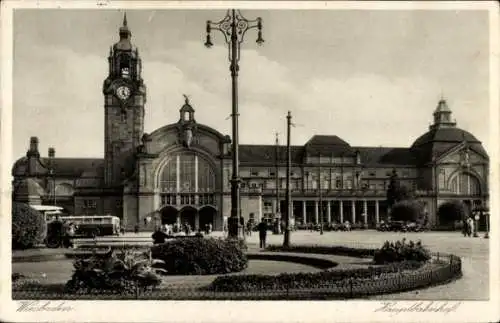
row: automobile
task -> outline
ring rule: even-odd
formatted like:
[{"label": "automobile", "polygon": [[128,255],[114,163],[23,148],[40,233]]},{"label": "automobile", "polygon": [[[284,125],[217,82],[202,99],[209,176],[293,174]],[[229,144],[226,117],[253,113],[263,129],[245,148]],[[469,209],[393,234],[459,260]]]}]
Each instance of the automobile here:
[{"label": "automobile", "polygon": [[406,225],[406,230],[410,232],[421,232],[425,230],[425,228],[420,224],[415,222],[411,222],[407,224]]},{"label": "automobile", "polygon": [[404,221],[392,221],[388,223],[389,227],[389,230],[387,231],[401,232],[405,232],[407,231],[407,227]]},{"label": "automobile", "polygon": [[378,230],[376,231],[382,231],[382,232],[386,231],[390,231],[390,225],[387,223],[383,222],[379,224],[376,229]]}]

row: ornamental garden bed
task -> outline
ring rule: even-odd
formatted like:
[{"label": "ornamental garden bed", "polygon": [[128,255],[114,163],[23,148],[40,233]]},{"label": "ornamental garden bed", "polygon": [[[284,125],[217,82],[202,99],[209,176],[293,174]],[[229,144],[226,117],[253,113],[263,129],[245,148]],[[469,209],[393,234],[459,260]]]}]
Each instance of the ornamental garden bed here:
[{"label": "ornamental garden bed", "polygon": [[[431,258],[427,251],[419,254],[429,255],[428,261],[420,261],[402,258],[415,256],[415,247],[407,247],[405,241],[394,244],[385,244],[380,250],[339,247],[309,246],[293,246],[286,249],[271,245],[268,252],[261,253],[260,257],[276,257],[282,255],[292,257],[301,250],[304,258],[321,255],[337,255],[369,259],[370,254],[373,260],[379,254],[378,265],[368,263],[364,266],[355,268],[332,268],[314,273],[283,273],[270,275],[240,274],[226,274],[218,276],[211,282],[202,286],[196,285],[178,286],[166,285],[152,276],[140,284],[136,281],[133,283],[119,275],[115,278],[119,282],[107,283],[108,289],[101,289],[102,283],[80,287],[82,279],[72,278],[72,289],[59,285],[37,285],[35,281],[24,285],[17,281],[13,286],[13,298],[18,299],[28,298],[45,299],[165,299],[190,300],[213,299],[269,300],[276,299],[341,299],[365,297],[376,294],[391,293],[430,286],[447,282],[462,276],[460,257],[441,254],[439,260]],[[191,239],[183,239],[181,244],[174,248],[158,246],[156,250],[158,255],[164,252],[167,256],[163,259],[184,259],[185,265],[176,264],[162,267],[163,269],[174,268],[191,271],[196,270],[200,271],[199,265],[194,266],[192,260],[210,248],[200,247],[193,253],[194,244],[190,245]],[[244,247],[233,243],[230,248],[239,248],[243,253]],[[206,262],[214,257],[201,257]],[[150,263],[146,269],[155,267]],[[133,276],[129,271],[127,277]],[[205,268],[216,268],[210,265]],[[88,271],[81,271],[88,275]],[[134,267],[133,263],[128,270]]]}]

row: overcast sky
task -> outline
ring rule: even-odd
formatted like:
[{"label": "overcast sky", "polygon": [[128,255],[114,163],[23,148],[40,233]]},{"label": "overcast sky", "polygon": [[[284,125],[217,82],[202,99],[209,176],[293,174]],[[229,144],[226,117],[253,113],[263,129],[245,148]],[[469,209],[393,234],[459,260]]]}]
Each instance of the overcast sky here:
[{"label": "overcast sky", "polygon": [[[354,146],[385,146],[408,147],[420,135],[427,131],[435,108],[442,94],[447,100],[459,127],[471,132],[488,147],[489,83],[488,13],[483,11],[393,11],[315,10],[260,11],[244,10],[246,18],[263,17],[264,46],[255,45],[256,31],[247,32],[240,64],[240,144],[273,144],[276,130],[280,133],[281,143],[285,142],[285,115],[289,109],[297,126],[293,129],[292,144],[302,145],[314,134],[337,135]],[[41,154],[46,157],[48,146],[54,146],[58,157],[102,157],[104,149],[104,117],[102,84],[108,73],[107,58],[110,46],[118,40],[118,29],[122,23],[123,10],[18,10],[14,16],[14,40],[13,157],[17,159],[26,153],[30,136],[39,136]],[[197,121],[230,135],[230,78],[226,44],[221,34],[213,33],[214,48],[204,48],[206,19],[217,20],[226,15],[224,10],[127,10],[127,16],[133,43],[138,47],[143,63],[143,78],[147,87],[145,131],[149,133],[164,125],[177,122],[184,93],[189,95]]]}]

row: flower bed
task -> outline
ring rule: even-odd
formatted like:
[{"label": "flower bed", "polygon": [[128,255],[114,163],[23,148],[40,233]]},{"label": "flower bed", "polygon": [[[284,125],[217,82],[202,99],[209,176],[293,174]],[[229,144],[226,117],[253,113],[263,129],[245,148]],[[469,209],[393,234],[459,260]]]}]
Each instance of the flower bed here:
[{"label": "flower bed", "polygon": [[374,255],[373,259],[376,264],[382,264],[395,262],[408,261],[418,261],[423,262],[431,260],[431,255],[430,251],[423,247],[419,240],[416,244],[412,241],[406,244],[406,239],[403,238],[401,241],[397,241],[394,243],[387,241],[384,244],[381,249],[377,250]]},{"label": "flower bed", "polygon": [[95,255],[86,259],[76,259],[74,263],[74,272],[71,278],[67,283],[65,288],[68,293],[88,293],[91,291],[99,291],[124,294],[131,293],[136,293],[141,289],[146,289],[158,286],[161,282],[161,278],[157,275],[158,271],[164,270],[151,267],[160,261],[152,259],[150,256],[144,253],[140,254],[128,250],[124,250],[120,252],[110,251],[103,255]]},{"label": "flower bed", "polygon": [[[228,300],[300,299],[304,300],[361,298],[372,295],[405,291],[446,283],[462,276],[461,259],[455,255],[433,254],[432,261],[410,261],[406,260],[386,261],[382,264],[357,268],[331,268],[322,272],[310,273],[295,273],[268,275],[226,275],[217,277],[211,284],[203,286],[182,286],[161,288],[155,291],[142,289],[133,293],[117,293],[110,290],[97,290],[93,288],[80,289],[76,292],[63,291],[57,286],[36,286],[33,281],[28,284],[13,283],[13,299],[33,298],[32,294],[41,299],[136,299],[193,300],[211,299]],[[315,257],[311,254],[331,254],[354,257],[373,257],[378,251],[373,249],[315,246],[293,246],[289,248],[278,246],[270,246],[269,250],[293,253],[309,253],[308,257]],[[153,247],[157,251],[168,250],[169,260],[178,259],[179,254],[186,255],[187,264],[193,264],[194,259],[204,259],[206,265],[216,268],[213,264],[222,259],[214,260],[209,247],[198,248],[195,252],[186,245],[192,239],[182,239],[166,248],[163,244]],[[211,243],[219,249],[232,250],[245,250],[241,243],[213,238]],[[125,283],[124,290],[131,290]],[[281,255],[276,251],[276,256]]]}]

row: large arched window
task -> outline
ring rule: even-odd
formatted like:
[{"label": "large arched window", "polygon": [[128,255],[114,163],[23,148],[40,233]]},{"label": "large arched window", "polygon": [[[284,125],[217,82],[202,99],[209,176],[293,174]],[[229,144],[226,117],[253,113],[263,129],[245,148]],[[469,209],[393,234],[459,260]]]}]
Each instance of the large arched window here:
[{"label": "large arched window", "polygon": [[216,190],[215,175],[214,170],[206,159],[191,152],[182,152],[171,157],[169,161],[165,166],[162,171],[160,179],[160,188],[163,192],[182,193],[195,193],[212,192]]},{"label": "large arched window", "polygon": [[466,173],[459,173],[452,178],[450,182],[450,186],[449,188],[453,193],[463,195],[480,195],[481,191],[480,183],[478,179],[470,174]]}]

